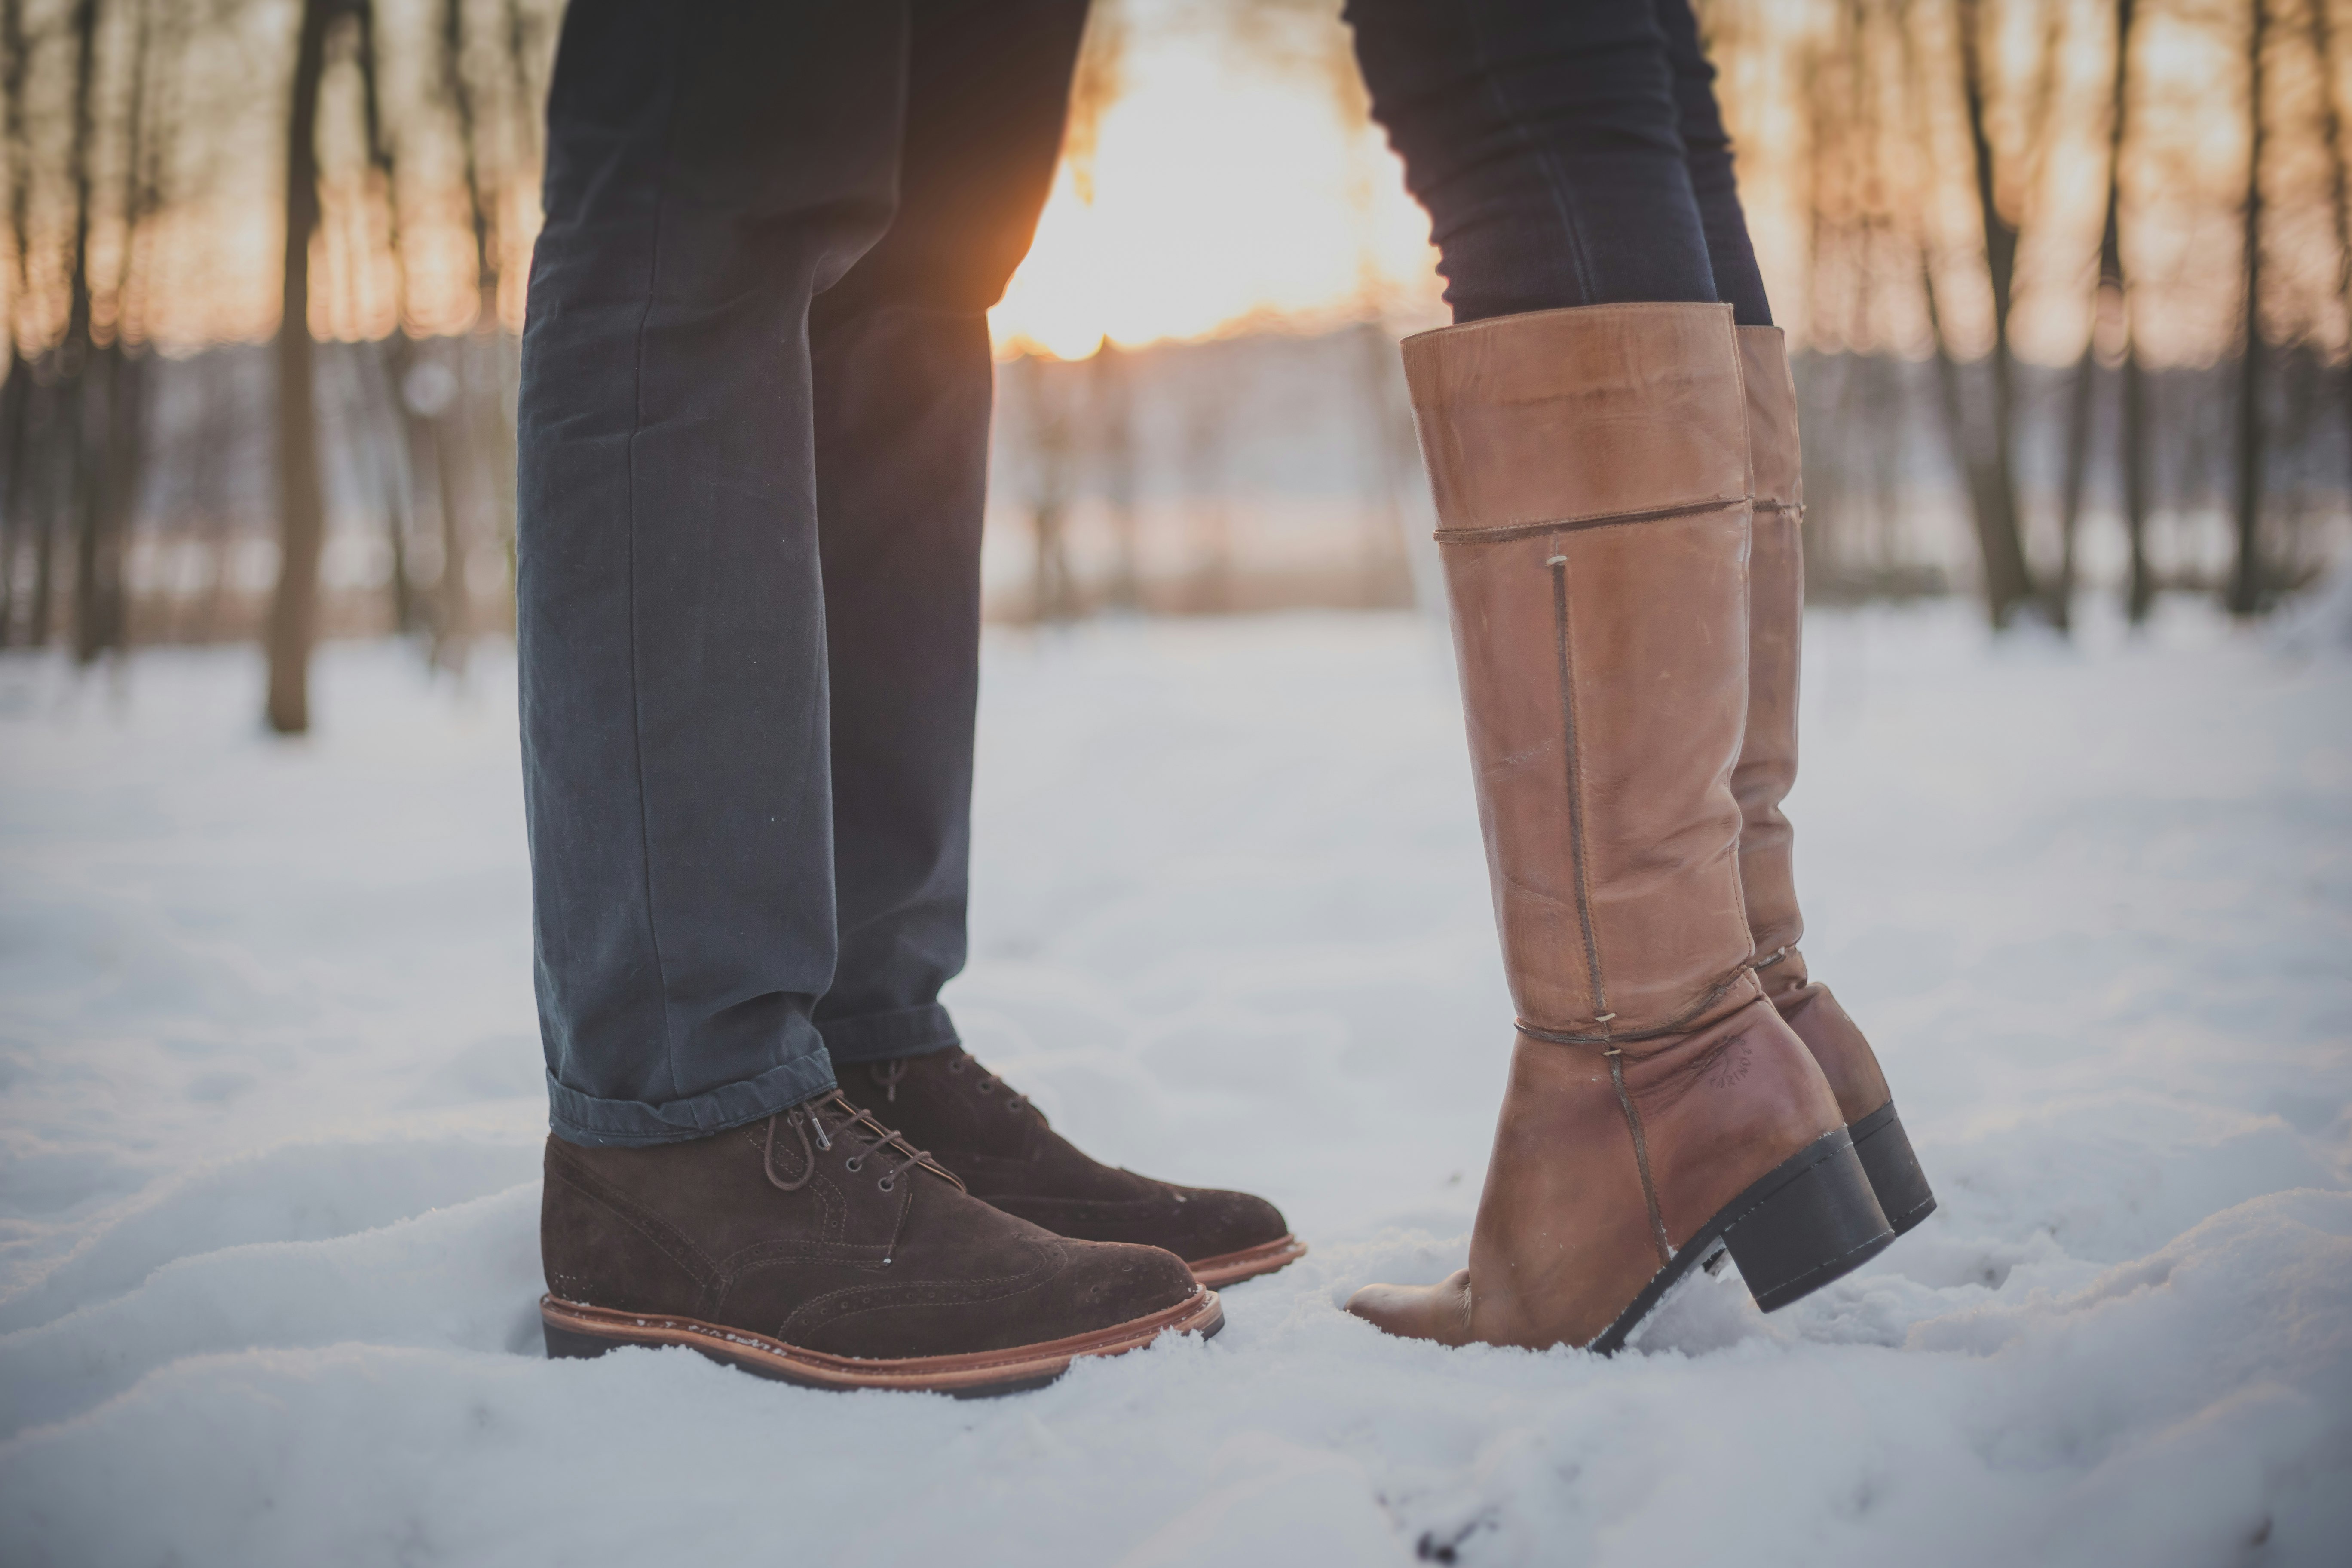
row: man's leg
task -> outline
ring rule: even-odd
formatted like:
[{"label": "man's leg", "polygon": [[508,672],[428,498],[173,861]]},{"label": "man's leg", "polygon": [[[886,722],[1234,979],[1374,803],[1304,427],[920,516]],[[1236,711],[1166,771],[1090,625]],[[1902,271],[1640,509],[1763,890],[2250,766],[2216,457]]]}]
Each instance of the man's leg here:
[{"label": "man's leg", "polygon": [[1178,1188],[1096,1162],[1056,1134],[1034,1108],[965,1054],[937,994],[963,963],[973,712],[979,631],[979,552],[992,380],[986,315],[1025,251],[1057,159],[1068,84],[1084,22],[1085,0],[940,0],[914,7],[901,204],[890,234],[814,307],[817,458],[832,692],[835,847],[841,952],[837,981],[815,1014],[847,1095],[937,1155],[977,1197],[1069,1237],[1161,1246],[1186,1259],[1204,1284],[1223,1284],[1281,1267],[1304,1253],[1276,1207],[1244,1194]]},{"label": "man's leg", "polygon": [[641,1145],[686,1139],[757,1119],[828,1088],[833,1076],[809,1014],[832,982],[835,956],[824,610],[818,554],[807,309],[880,235],[891,216],[907,55],[905,6],[884,0],[812,0],[744,7],[707,0],[575,0],[567,14],[550,100],[546,223],[534,257],[519,411],[519,635],[527,817],[533,866],[537,977],[554,1130],[577,1144]]},{"label": "man's leg", "polygon": [[953,1047],[958,1037],[937,995],[963,965],[979,620],[980,541],[987,477],[992,370],[987,316],[1026,250],[1055,171],[1087,0],[920,0],[912,7],[904,153],[898,215],[887,236],[812,309],[818,509],[830,678],[835,895],[841,950],[835,978],[814,1015],[835,1067]]},{"label": "man's leg", "polygon": [[549,221],[535,263],[522,405],[522,652],[526,774],[554,1132],[547,1142],[541,1211],[542,1317],[550,1354],[593,1355],[620,1345],[680,1345],[794,1383],[982,1392],[1034,1385],[1081,1356],[1136,1348],[1170,1331],[1212,1333],[1223,1320],[1215,1300],[1165,1252],[1066,1242],[967,1195],[941,1168],[837,1094],[811,1011],[832,983],[835,950],[823,571],[819,556],[808,307],[883,231],[893,201],[907,57],[904,7],[894,0],[734,5],[720,0],[573,0],[551,92]]}]

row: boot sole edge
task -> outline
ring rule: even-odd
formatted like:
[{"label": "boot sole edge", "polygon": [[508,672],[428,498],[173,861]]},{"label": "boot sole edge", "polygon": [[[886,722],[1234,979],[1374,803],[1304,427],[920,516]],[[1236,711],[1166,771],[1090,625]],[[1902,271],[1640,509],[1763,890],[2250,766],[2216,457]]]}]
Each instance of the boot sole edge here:
[{"label": "boot sole edge", "polygon": [[1168,1331],[1212,1338],[1224,1324],[1217,1292],[1202,1288],[1184,1300],[1151,1314],[1081,1335],[988,1352],[913,1358],[853,1358],[810,1350],[747,1331],[676,1315],[622,1312],[543,1295],[540,1305],[549,1359],[589,1358],[624,1348],[685,1348],[755,1375],[801,1386],[843,1391],[869,1388],[942,1393],[960,1397],[984,1397],[1039,1388],[1056,1380],[1077,1359],[1117,1355],[1146,1347]]},{"label": "boot sole edge", "polygon": [[1205,1288],[1218,1288],[1279,1270],[1307,1256],[1308,1246],[1287,1233],[1276,1240],[1187,1263],[1196,1282]]}]

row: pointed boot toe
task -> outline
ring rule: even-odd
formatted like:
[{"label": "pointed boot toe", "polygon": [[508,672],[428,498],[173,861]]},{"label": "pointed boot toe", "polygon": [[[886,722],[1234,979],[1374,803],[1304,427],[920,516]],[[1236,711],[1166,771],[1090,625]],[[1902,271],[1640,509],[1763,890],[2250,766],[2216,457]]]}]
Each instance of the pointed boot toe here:
[{"label": "pointed boot toe", "polygon": [[1454,1347],[1469,1342],[1471,1322],[1470,1273],[1465,1268],[1434,1285],[1418,1286],[1371,1284],[1357,1289],[1346,1305],[1347,1311],[1394,1337],[1427,1340]]}]

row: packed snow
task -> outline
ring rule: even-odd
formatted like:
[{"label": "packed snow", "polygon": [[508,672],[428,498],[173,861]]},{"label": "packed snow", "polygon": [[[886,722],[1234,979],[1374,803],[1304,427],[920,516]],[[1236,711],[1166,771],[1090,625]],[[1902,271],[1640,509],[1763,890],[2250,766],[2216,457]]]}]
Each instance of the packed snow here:
[{"label": "packed snow", "polygon": [[1799,845],[1812,963],[1875,1037],[1943,1208],[1864,1270],[1769,1319],[1727,1277],[1696,1279],[1627,1354],[1451,1350],[1384,1338],[1339,1310],[1361,1282],[1433,1279],[1461,1263],[1511,1033],[1443,629],[1406,613],[992,632],[985,667],[972,966],[948,995],[971,1044],[1097,1155],[1180,1181],[1249,1187],[1278,1200],[1314,1250],[1299,1266],[1227,1291],[1225,1332],[1081,1366],[1050,1390],[988,1402],[780,1387],[672,1350],[549,1363],[535,1320],[540,1091],[509,658],[435,679],[398,647],[334,647],[320,661],[317,736],[289,744],[257,732],[257,662],[245,650],[155,652],[82,679],[53,662],[0,663],[0,1554],[12,1563],[2341,1563],[2352,1523],[2352,662],[2328,635],[2257,636],[2172,604],[2148,634],[1990,639],[1962,605],[1821,614],[1811,622]]}]

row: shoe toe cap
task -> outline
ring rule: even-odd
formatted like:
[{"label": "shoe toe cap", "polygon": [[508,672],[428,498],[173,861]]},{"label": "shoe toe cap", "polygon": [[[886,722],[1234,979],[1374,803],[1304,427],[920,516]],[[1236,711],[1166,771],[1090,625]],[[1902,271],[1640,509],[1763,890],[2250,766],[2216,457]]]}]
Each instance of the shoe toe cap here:
[{"label": "shoe toe cap", "polygon": [[1241,1250],[1277,1239],[1288,1234],[1288,1226],[1281,1211],[1272,1203],[1250,1194],[1225,1190],[1173,1188],[1172,1194],[1180,1200],[1171,1228],[1185,1258],[1196,1259]]},{"label": "shoe toe cap", "polygon": [[1067,1260],[1054,1288],[1074,1319],[1089,1320],[1088,1327],[1104,1326],[1162,1311],[1192,1297],[1199,1289],[1183,1260],[1161,1247],[1121,1243],[1065,1241]]}]

